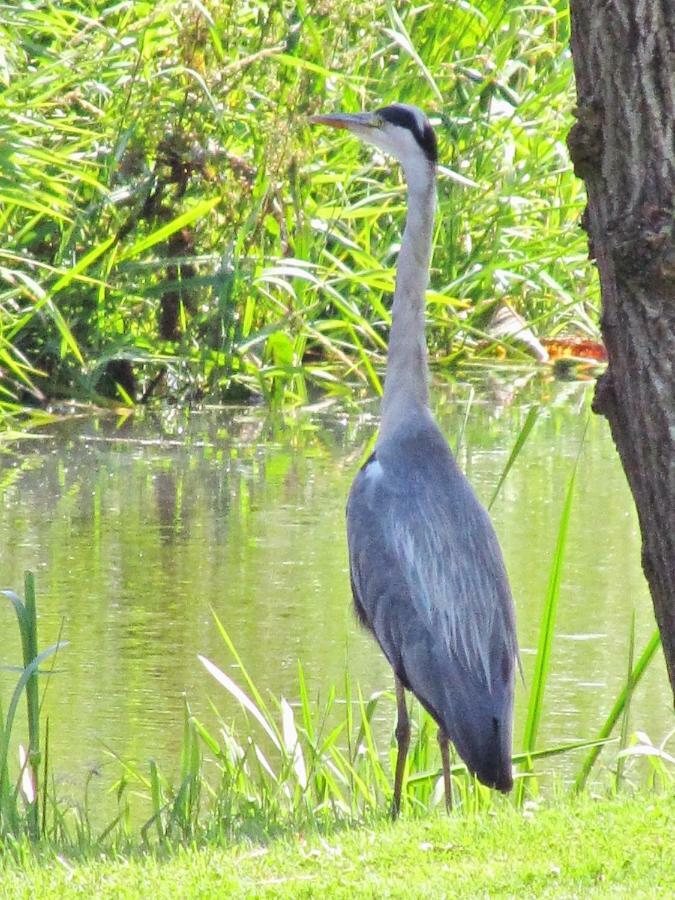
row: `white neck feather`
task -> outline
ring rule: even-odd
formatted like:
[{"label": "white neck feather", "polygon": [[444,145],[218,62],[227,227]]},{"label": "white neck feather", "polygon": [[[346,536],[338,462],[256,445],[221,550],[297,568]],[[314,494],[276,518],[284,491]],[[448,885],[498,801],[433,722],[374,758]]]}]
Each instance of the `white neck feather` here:
[{"label": "white neck feather", "polygon": [[403,164],[408,187],[408,212],[398,260],[385,384],[378,442],[385,438],[413,412],[428,409],[428,370],[425,334],[425,293],[428,281],[436,200],[435,181],[435,166],[418,157],[408,164]]}]

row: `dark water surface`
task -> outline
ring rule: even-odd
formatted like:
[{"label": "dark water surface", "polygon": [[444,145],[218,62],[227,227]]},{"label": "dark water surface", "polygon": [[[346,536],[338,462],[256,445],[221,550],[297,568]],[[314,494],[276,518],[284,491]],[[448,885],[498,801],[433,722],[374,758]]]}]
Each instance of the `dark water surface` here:
[{"label": "dark water surface", "polygon": [[[91,765],[105,767],[100,790],[120,772],[104,748],[143,764],[154,756],[168,773],[176,772],[185,694],[198,715],[211,722],[210,698],[228,719],[237,711],[196,659],[201,652],[238,677],[213,623],[212,608],[218,613],[260,689],[297,698],[297,659],[301,660],[313,695],[326,696],[332,683],[342,697],[345,665],[366,694],[392,685],[391,673],[373,642],[358,629],[351,614],[344,531],[344,507],[349,485],[376,427],[376,404],[359,412],[331,406],[271,416],[263,409],[174,410],[127,418],[73,418],[49,427],[41,440],[26,441],[0,459],[0,585],[22,591],[23,571],[31,568],[36,575],[42,647],[56,640],[60,627],[69,645],[61,654],[45,700],[51,727],[51,756],[60,778],[78,795]],[[625,678],[631,617],[636,614],[638,651],[655,626],[640,562],[637,523],[629,492],[604,421],[591,415],[581,453],[560,600],[557,629],[540,742],[543,746],[595,736]],[[477,388],[455,384],[436,389],[436,414],[453,447],[464,427],[459,462],[487,503],[532,402],[543,403],[539,418],[492,511],[515,594],[526,679],[530,679],[540,619],[567,485],[588,418],[590,393],[580,384],[512,386],[496,383]],[[636,693],[630,724],[660,741],[673,722],[663,659],[659,656]],[[0,663],[19,663],[20,651],[12,607],[0,604]],[[571,778],[581,760],[578,754],[539,767]],[[515,746],[519,750],[527,694],[518,686]],[[5,707],[17,675],[0,671],[0,693]],[[393,723],[393,706],[382,708],[384,735]]]}]

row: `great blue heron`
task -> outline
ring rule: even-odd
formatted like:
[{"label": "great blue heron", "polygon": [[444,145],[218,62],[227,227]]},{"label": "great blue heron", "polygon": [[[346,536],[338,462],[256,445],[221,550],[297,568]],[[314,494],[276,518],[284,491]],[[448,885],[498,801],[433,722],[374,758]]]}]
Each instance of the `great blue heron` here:
[{"label": "great blue heron", "polygon": [[514,673],[518,654],[513,603],[499,545],[489,517],[458,466],[429,409],[427,351],[425,337],[425,291],[428,280],[436,196],[437,142],[425,113],[412,105],[394,104],[370,113],[313,116],[312,122],[346,130],[394,157],[402,164],[408,187],[408,212],[398,259],[380,429],[373,452],[354,479],[347,506],[347,527],[352,590],[357,617],[374,635],[395,674],[398,719],[396,733],[398,747],[392,813],[398,815],[410,732],[405,689],[412,692],[438,723],[446,805],[452,807],[448,741],[452,740],[461,758],[482,783],[505,792],[512,788],[511,744]]}]

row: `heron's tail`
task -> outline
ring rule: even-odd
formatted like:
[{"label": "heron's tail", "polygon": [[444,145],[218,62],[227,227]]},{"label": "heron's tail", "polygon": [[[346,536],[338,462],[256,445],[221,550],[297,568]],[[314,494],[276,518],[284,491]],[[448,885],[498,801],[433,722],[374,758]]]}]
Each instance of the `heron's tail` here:
[{"label": "heron's tail", "polygon": [[511,791],[513,784],[511,749],[511,717],[510,712],[505,716],[490,716],[459,725],[454,721],[454,732],[448,732],[458,752],[470,771],[485,785],[505,793]]},{"label": "heron's tail", "polygon": [[509,679],[501,685],[493,695],[485,688],[481,691],[448,691],[448,701],[441,718],[447,734],[470,771],[485,785],[506,793],[513,788],[512,757],[513,680]]},{"label": "heron's tail", "polygon": [[[451,658],[435,659],[429,654],[423,659],[421,652],[416,659],[409,650],[403,654],[404,665],[397,673],[405,685],[409,686],[443,729],[471,773],[487,786],[505,792],[511,791],[513,785],[512,764],[512,730],[514,675],[514,660],[507,660],[502,677],[489,687]],[[413,670],[416,676],[413,683],[407,684],[406,674]]]}]

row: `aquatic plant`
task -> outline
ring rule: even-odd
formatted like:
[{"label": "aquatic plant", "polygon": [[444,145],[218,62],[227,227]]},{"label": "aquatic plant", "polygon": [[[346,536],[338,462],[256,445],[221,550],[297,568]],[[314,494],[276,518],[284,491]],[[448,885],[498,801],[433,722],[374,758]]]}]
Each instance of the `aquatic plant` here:
[{"label": "aquatic plant", "polygon": [[[401,227],[403,185],[381,177],[350,142],[320,141],[303,126],[308,114],[338,107],[356,108],[401,100],[425,106],[437,123],[443,163],[439,173],[440,215],[428,309],[430,349],[437,366],[493,357],[495,345],[508,349],[509,341],[488,333],[493,302],[507,300],[536,332],[596,334],[596,288],[578,221],[584,196],[563,147],[573,102],[566,3],[556,0],[531,5],[509,0],[399,7],[388,2],[311,5],[298,1],[287,14],[276,4],[159,2],[108,6],[82,0],[63,8],[50,4],[21,4],[0,10],[6,50],[0,71],[3,150],[0,160],[0,407],[11,420],[29,404],[74,397],[126,405],[167,395],[184,399],[250,397],[301,402],[317,389],[339,394],[378,389],[393,274],[380,260],[393,260]],[[349,178],[348,198],[339,191]]]},{"label": "aquatic plant", "polygon": [[[5,715],[0,704],[0,837],[7,834],[17,837],[26,832],[31,839],[36,840],[44,833],[47,802],[49,747],[47,722],[45,728],[44,753],[40,741],[41,703],[38,688],[38,677],[43,663],[66,645],[60,641],[38,653],[37,617],[33,574],[28,571],[25,576],[23,601],[11,590],[0,591],[14,606],[21,638],[23,663]],[[28,736],[27,748],[19,745],[19,774],[14,782],[9,776],[9,758],[10,742],[20,699],[25,692]],[[43,762],[43,777],[40,783],[40,766]]]}]

